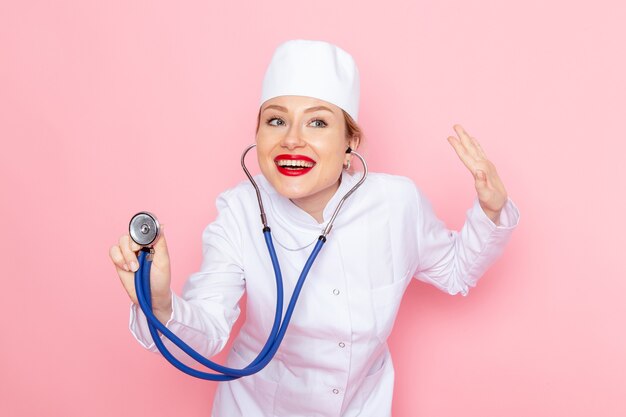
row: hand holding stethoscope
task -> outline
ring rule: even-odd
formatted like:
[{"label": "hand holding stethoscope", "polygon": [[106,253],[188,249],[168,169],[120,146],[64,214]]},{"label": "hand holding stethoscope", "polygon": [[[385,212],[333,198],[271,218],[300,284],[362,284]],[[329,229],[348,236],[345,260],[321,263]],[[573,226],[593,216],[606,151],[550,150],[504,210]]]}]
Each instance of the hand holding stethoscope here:
[{"label": "hand holding stethoscope", "polygon": [[489,161],[477,140],[469,135],[458,123],[454,128],[460,139],[453,136],[448,137],[448,141],[454,148],[458,156],[472,174],[475,180],[475,185],[480,205],[487,216],[498,226],[501,211],[508,198],[506,190],[499,176],[493,163]]},{"label": "hand holding stethoscope", "polygon": [[[158,237],[155,231],[148,231],[147,235],[157,240],[152,247],[154,251],[150,271],[151,295],[154,313],[162,323],[166,323],[171,315],[171,277],[170,260],[165,237],[163,231],[163,225],[159,225]],[[135,287],[135,272],[139,267],[137,253],[142,248],[131,237],[129,233],[120,236],[118,244],[111,247],[109,253],[120,279],[132,302],[139,305]]]}]

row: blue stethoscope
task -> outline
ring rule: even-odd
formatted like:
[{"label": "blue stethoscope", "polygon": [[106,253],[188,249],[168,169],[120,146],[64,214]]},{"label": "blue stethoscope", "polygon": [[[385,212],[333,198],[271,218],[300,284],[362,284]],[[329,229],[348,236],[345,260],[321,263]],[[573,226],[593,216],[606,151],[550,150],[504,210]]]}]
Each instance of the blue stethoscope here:
[{"label": "blue stethoscope", "polygon": [[[247,153],[257,145],[253,144],[246,148],[241,157],[242,168],[254,187],[259,205],[263,231],[276,278],[277,296],[275,319],[269,336],[262,350],[250,364],[241,370],[223,366],[209,360],[202,356],[179,338],[157,319],[152,310],[150,284],[150,272],[154,251],[153,247],[159,236],[160,226],[155,216],[148,212],[137,213],[130,221],[129,228],[131,238],[142,247],[138,255],[139,268],[135,273],[135,286],[138,302],[147,319],[149,330],[157,348],[171,364],[183,372],[197,378],[215,381],[229,381],[258,372],[268,364],[276,353],[285,334],[299,295],[307,275],[315,259],[326,241],[326,236],[330,233],[334,221],[345,200],[364,182],[368,172],[366,163],[362,156],[348,148],[347,153],[351,153],[359,158],[364,168],[363,176],[345,195],[340,201],[331,218],[319,238],[303,269],[297,282],[284,317],[282,319],[283,299],[283,283],[279,264],[272,241],[270,229],[267,224],[259,189],[246,167],[244,160]],[[157,331],[159,331],[193,359],[217,373],[202,372],[183,364],[167,350]]]}]

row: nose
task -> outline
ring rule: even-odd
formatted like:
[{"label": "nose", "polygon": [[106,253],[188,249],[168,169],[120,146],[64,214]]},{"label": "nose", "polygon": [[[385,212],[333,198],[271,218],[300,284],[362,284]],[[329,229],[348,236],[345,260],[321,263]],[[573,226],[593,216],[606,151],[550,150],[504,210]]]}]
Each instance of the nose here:
[{"label": "nose", "polygon": [[286,148],[290,150],[300,147],[304,146],[305,143],[302,137],[302,133],[299,128],[299,123],[292,123],[288,130],[286,131],[284,136],[281,141],[281,146]]}]

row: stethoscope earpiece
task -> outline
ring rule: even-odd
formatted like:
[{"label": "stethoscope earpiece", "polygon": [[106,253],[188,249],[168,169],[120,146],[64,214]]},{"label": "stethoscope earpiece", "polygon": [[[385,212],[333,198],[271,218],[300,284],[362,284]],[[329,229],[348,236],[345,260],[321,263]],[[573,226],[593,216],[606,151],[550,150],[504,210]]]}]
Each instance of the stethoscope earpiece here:
[{"label": "stethoscope earpiece", "polygon": [[142,247],[151,246],[156,242],[160,234],[160,225],[156,217],[152,214],[148,212],[139,212],[133,216],[129,224],[129,233],[132,240]]},{"label": "stethoscope earpiece", "polygon": [[[357,152],[353,151],[351,147],[347,147],[346,154],[351,154],[359,158],[363,166],[364,170],[363,174],[359,181],[347,192],[339,202],[326,226],[322,232],[324,240],[331,230],[335,219],[338,213],[345,201],[356,189],[360,187],[365,180],[368,174],[368,167],[363,157]],[[259,189],[255,181],[245,165],[245,156],[250,150],[256,146],[256,144],[250,144],[243,152],[240,159],[242,168],[249,179],[255,190],[260,210],[261,221],[262,221],[264,228],[269,230]]]}]

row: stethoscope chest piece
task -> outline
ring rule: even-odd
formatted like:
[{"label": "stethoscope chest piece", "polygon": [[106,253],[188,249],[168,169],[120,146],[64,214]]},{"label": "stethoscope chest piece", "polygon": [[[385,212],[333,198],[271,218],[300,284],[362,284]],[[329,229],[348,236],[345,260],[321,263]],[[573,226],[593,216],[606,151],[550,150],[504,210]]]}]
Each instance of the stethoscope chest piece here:
[{"label": "stethoscope chest piece", "polygon": [[142,247],[154,245],[159,236],[160,230],[160,226],[158,221],[154,215],[148,212],[139,212],[133,216],[129,224],[129,233],[132,240]]}]

